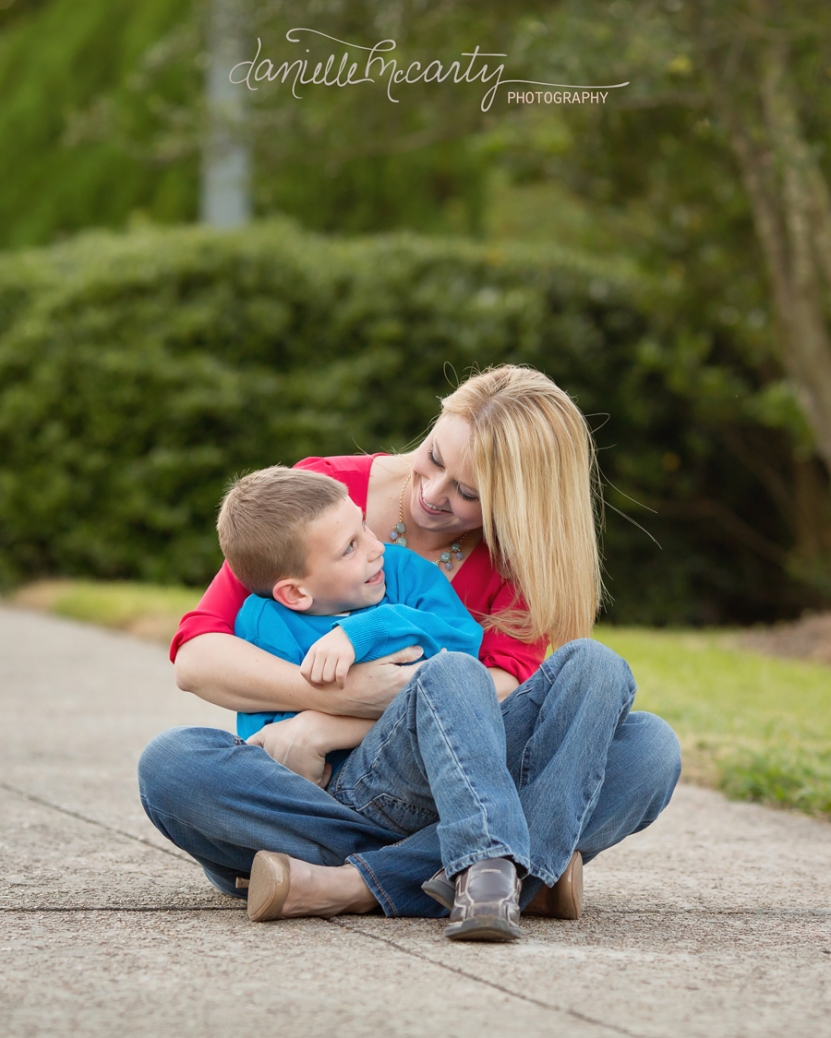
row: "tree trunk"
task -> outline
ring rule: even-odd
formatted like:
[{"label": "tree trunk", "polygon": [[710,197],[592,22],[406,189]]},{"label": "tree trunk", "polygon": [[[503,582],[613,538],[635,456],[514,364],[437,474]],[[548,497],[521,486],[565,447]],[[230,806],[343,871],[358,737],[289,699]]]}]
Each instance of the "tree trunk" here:
[{"label": "tree trunk", "polygon": [[782,43],[763,43],[758,113],[749,110],[732,96],[740,96],[733,83],[717,80],[715,93],[737,157],[772,286],[776,313],[781,333],[783,366],[798,390],[808,420],[814,434],[818,452],[831,473],[831,345],[824,301],[831,286],[831,201],[822,173],[804,136],[786,75],[786,56]]}]

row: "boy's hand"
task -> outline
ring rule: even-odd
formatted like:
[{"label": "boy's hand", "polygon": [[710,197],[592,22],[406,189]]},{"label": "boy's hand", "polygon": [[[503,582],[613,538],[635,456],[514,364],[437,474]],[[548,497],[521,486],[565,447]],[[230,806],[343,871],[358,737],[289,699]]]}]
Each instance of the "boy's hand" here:
[{"label": "boy's hand", "polygon": [[303,712],[292,718],[266,725],[246,740],[248,744],[261,746],[276,761],[302,777],[325,789],[331,777],[332,767],[325,759],[325,754],[312,736],[314,732],[314,719]]},{"label": "boy's hand", "polygon": [[318,687],[335,682],[340,688],[344,688],[348,672],[355,659],[355,649],[342,627],[336,626],[312,645],[305,657],[300,668],[301,675],[313,686]]}]

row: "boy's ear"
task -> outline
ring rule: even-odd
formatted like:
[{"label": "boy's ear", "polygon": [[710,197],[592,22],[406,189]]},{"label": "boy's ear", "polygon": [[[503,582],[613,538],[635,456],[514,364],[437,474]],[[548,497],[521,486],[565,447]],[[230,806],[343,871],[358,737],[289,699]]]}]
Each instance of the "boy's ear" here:
[{"label": "boy's ear", "polygon": [[284,578],[276,582],[272,590],[272,595],[275,601],[294,611],[302,612],[308,610],[314,602],[313,597],[298,578]]}]

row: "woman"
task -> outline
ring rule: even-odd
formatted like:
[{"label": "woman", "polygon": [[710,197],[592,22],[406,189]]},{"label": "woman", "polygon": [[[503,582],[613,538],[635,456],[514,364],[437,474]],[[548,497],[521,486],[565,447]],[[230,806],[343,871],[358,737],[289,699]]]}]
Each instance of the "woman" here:
[{"label": "woman", "polygon": [[[442,412],[425,441],[410,455],[309,459],[298,464],[341,478],[373,530],[438,563],[468,609],[486,630],[480,654],[501,699],[510,766],[530,828],[533,867],[523,889],[523,904],[548,914],[579,916],[580,863],[651,823],[669,801],[680,771],[679,745],[669,726],[653,715],[629,712],[636,687],[624,660],[589,639],[602,591],[595,525],[593,444],[585,419],[566,393],[539,372],[506,364],[470,378],[442,402]],[[154,739],[141,760],[140,782],[145,810],[160,830],[199,861],[214,884],[231,895],[259,849],[291,854],[291,888],[282,915],[330,915],[382,908],[387,915],[439,916],[442,875],[431,883],[432,898],[420,888],[441,867],[435,824],[426,824],[398,843],[317,787],[275,763],[303,750],[283,745],[279,723],[263,729],[258,746],[243,745],[227,732],[180,728]],[[376,718],[410,678],[418,649],[351,668],[345,688],[311,689],[294,666],[233,637],[233,621],[246,593],[225,565],[195,611],[184,618],[171,650],[180,687],[234,711],[309,710]],[[424,665],[437,681],[445,664],[439,655]],[[547,644],[558,650],[542,664]]]}]

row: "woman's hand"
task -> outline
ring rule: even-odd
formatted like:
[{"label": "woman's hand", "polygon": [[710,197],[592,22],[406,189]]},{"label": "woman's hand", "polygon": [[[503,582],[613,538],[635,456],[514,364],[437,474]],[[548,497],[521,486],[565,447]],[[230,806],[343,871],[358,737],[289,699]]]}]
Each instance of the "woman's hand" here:
[{"label": "woman's hand", "polygon": [[291,718],[266,725],[246,740],[247,744],[261,746],[276,761],[295,773],[325,789],[331,776],[332,768],[325,758],[326,750],[322,750],[316,737],[314,712],[302,712]]},{"label": "woman's hand", "polygon": [[322,788],[326,787],[331,777],[332,767],[326,760],[326,754],[335,749],[351,749],[359,745],[374,722],[366,719],[354,717],[339,717],[308,709],[288,719],[266,725],[247,740],[248,744],[261,746],[279,763]]},{"label": "woman's hand", "polygon": [[418,646],[412,646],[377,660],[353,665],[349,670],[342,691],[331,685],[332,691],[323,693],[331,698],[332,708],[328,712],[375,720],[379,718],[389,704],[409,681],[421,664],[416,662],[423,656],[423,649]]}]

